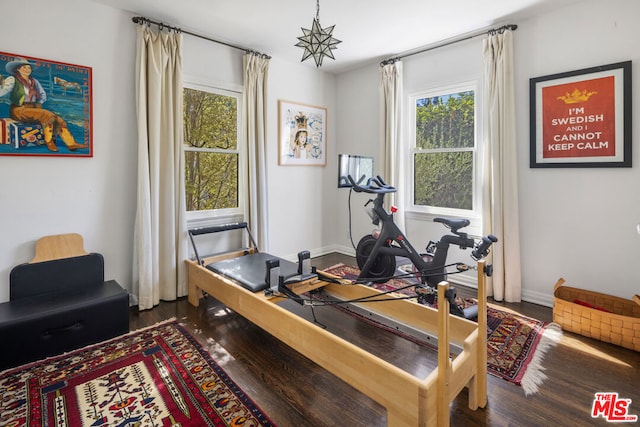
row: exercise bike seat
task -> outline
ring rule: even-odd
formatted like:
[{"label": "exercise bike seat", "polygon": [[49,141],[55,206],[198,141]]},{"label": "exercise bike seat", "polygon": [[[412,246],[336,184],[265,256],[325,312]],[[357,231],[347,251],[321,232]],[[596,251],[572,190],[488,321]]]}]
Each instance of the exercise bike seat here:
[{"label": "exercise bike seat", "polygon": [[434,222],[442,223],[449,228],[455,233],[456,231],[469,225],[470,221],[467,219],[451,219],[439,217],[433,219]]}]

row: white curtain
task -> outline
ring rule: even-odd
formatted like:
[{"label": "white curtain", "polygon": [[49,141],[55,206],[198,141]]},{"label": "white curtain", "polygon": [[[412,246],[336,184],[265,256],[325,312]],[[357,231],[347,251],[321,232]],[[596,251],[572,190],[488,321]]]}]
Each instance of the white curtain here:
[{"label": "white curtain", "polygon": [[521,300],[521,270],[516,147],[514,78],[513,63],[512,30],[506,30],[502,32],[493,32],[486,37],[483,44],[483,50],[485,66],[485,135],[487,182],[484,186],[483,205],[483,229],[485,234],[492,232],[500,241],[492,247],[494,274],[490,279],[488,293],[498,301],[517,302]]},{"label": "white curtain", "polygon": [[138,137],[138,188],[134,238],[134,267],[133,288],[140,309],[150,309],[161,300],[173,300],[188,293],[185,261],[188,257],[182,145],[183,141],[182,54],[182,34],[172,32],[154,31],[146,25],[138,25],[137,30],[136,81],[136,94]]},{"label": "white curtain", "polygon": [[396,205],[399,209],[395,215],[394,219],[399,228],[404,229],[404,210],[402,200],[404,178],[402,174],[404,162],[401,143],[403,82],[403,69],[401,60],[384,65],[381,69],[380,93],[381,97],[381,120],[382,144],[381,157],[382,161],[381,176],[387,183],[395,186],[399,191],[390,195],[387,199],[387,203]]},{"label": "white curtain", "polygon": [[266,161],[266,151],[267,87],[269,59],[263,55],[252,53],[246,53],[243,58],[244,70],[244,106],[245,130],[248,146],[248,187],[249,197],[247,213],[249,227],[261,251],[268,251],[268,221]]}]

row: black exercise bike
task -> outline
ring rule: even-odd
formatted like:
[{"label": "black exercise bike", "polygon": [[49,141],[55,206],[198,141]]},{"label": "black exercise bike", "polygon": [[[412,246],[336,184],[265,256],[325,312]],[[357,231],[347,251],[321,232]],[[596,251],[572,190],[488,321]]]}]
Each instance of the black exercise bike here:
[{"label": "black exercise bike", "polygon": [[[396,192],[396,188],[385,183],[381,177],[369,178],[366,185],[358,184],[350,175],[348,177],[354,191],[376,194],[376,198],[367,202],[365,208],[374,203],[367,211],[374,225],[382,224],[379,230],[371,234],[365,235],[359,242],[356,249],[356,257],[360,273],[358,281],[363,282],[384,283],[395,276],[396,268],[396,256],[410,259],[414,269],[413,275],[421,281],[415,288],[419,302],[433,304],[437,294],[437,284],[447,278],[447,267],[455,267],[458,272],[466,271],[469,267],[462,263],[446,265],[449,247],[453,244],[463,249],[472,248],[471,256],[476,262],[488,256],[491,245],[499,240],[493,234],[482,238],[477,244],[474,238],[459,230],[471,224],[468,219],[435,218],[434,221],[441,223],[451,230],[451,234],[443,235],[439,242],[430,242],[425,253],[418,253],[393,220],[394,207],[389,213],[384,207],[384,194]],[[446,298],[450,301],[451,313],[469,319],[477,318],[477,305],[465,308],[455,302],[456,292],[451,286]],[[492,272],[492,265],[486,265],[484,273],[490,276]]]}]

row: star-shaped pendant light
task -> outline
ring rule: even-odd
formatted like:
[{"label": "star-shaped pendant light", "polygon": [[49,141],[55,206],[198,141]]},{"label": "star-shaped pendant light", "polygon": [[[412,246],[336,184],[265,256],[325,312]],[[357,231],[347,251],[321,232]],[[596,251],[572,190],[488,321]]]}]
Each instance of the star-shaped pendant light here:
[{"label": "star-shaped pendant light", "polygon": [[317,12],[312,24],[311,30],[302,28],[303,36],[298,37],[299,42],[294,46],[304,48],[304,52],[301,61],[304,61],[310,57],[314,58],[317,67],[321,66],[325,56],[335,60],[332,50],[337,48],[337,44],[342,42],[331,35],[335,25],[325,28],[321,27],[319,19],[319,0],[317,0]]}]

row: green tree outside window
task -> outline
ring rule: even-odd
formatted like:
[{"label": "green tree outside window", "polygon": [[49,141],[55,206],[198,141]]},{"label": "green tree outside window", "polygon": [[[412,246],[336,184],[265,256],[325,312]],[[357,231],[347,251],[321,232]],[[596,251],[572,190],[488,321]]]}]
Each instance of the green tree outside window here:
[{"label": "green tree outside window", "polygon": [[237,121],[238,117],[237,98],[195,89],[185,88],[183,93],[184,115],[185,181],[187,211],[196,211],[235,208],[239,207],[239,184],[238,169],[239,161]]},{"label": "green tree outside window", "polygon": [[475,146],[475,100],[474,91],[465,91],[443,95],[416,99],[415,146],[413,152],[414,190],[413,199],[415,205],[468,210],[473,210],[473,173]]}]

